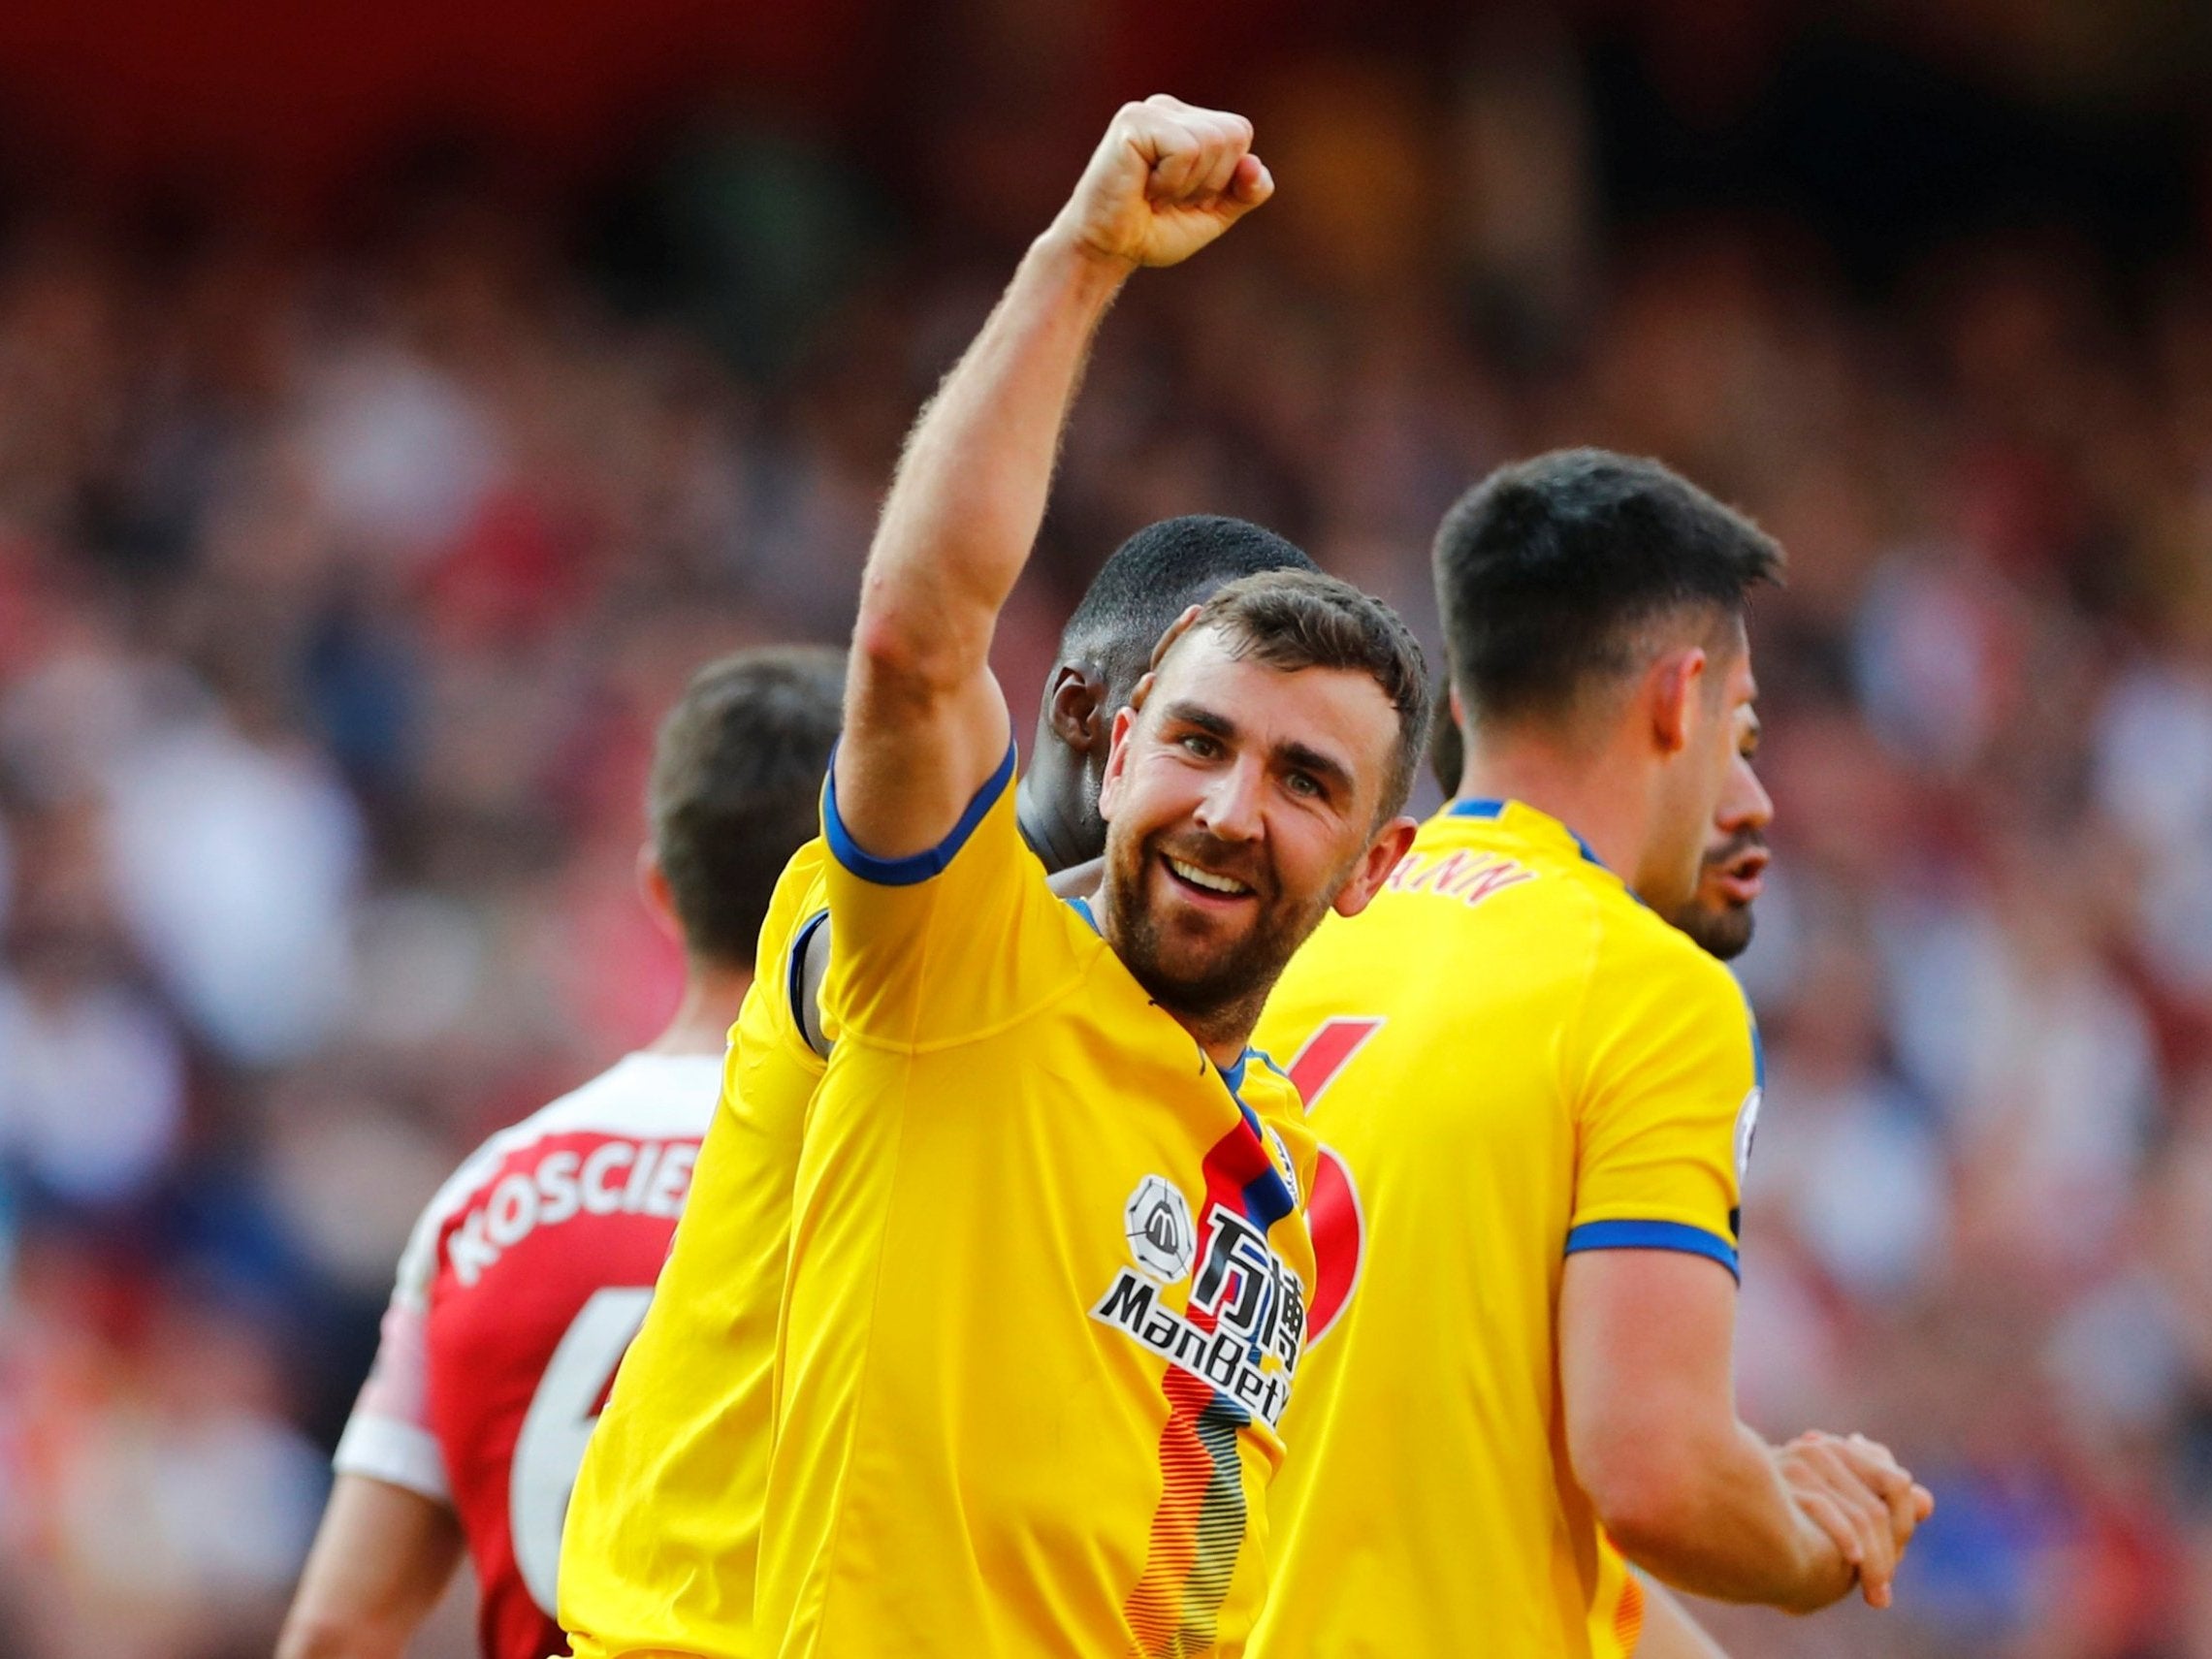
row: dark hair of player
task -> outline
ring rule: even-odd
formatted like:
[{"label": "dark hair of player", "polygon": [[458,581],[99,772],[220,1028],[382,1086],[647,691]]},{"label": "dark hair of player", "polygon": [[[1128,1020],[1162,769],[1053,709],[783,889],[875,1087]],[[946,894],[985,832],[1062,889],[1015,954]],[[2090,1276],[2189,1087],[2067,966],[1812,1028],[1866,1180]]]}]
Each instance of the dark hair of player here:
[{"label": "dark hair of player", "polygon": [[1451,675],[1474,724],[1565,718],[1594,684],[1640,668],[1639,631],[1665,616],[1686,610],[1711,610],[1716,622],[1740,619],[1751,587],[1780,578],[1782,556],[1779,544],[1749,522],[1657,462],[1588,448],[1555,452],[1494,471],[1447,511],[1435,538],[1434,570]]},{"label": "dark hair of player", "polygon": [[647,795],[652,839],[690,952],[714,962],[736,965],[752,963],[774,885],[792,854],[818,829],[818,798],[840,726],[846,657],[839,650],[800,647],[743,650],[699,668],[658,730]]},{"label": "dark hair of player", "polygon": [[1317,570],[1312,558],[1284,537],[1245,520],[1217,515],[1190,515],[1159,521],[1132,534],[1104,563],[1062,633],[1060,660],[1093,664],[1109,688],[1109,708],[1126,699],[1148,666],[1151,650],[1169,626],[1215,585],[1270,570]]},{"label": "dark hair of player", "polygon": [[1456,722],[1450,718],[1448,709],[1440,706],[1432,719],[1427,750],[1427,760],[1431,773],[1444,796],[1449,800],[1458,794],[1464,769],[1465,752],[1463,739]]},{"label": "dark hair of player", "polygon": [[1192,628],[1216,630],[1234,657],[1249,656],[1285,673],[1317,668],[1363,671],[1373,677],[1397,713],[1399,727],[1376,817],[1377,824],[1402,811],[1426,740],[1431,701],[1430,682],[1421,646],[1388,605],[1346,583],[1316,571],[1273,571],[1234,581],[1219,590],[1204,604]]}]

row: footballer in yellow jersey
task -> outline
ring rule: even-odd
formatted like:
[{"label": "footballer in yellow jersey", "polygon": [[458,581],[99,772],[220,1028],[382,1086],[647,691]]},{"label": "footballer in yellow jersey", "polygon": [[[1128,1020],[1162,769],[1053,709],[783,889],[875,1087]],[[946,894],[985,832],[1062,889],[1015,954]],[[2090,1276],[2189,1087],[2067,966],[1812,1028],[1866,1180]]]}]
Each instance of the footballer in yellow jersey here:
[{"label": "footballer in yellow jersey", "polygon": [[793,1005],[793,971],[807,929],[824,917],[824,846],[817,838],[796,852],[774,890],[760,937],[759,972],[742,1005],[725,1062],[722,1093],[692,1173],[691,1193],[641,1327],[625,1356],[585,1454],[564,1526],[559,1578],[560,1616],[576,1659],[668,1650],[716,1655],[749,1654],[761,1504],[767,1477],[776,1319],[790,1228],[790,1195],[805,1110],[824,1067],[803,1035]]},{"label": "footballer in yellow jersey", "polygon": [[[1560,1471],[1552,1319],[1566,1254],[1625,1244],[1692,1252],[1736,1270],[1739,1149],[1747,1146],[1758,1109],[1757,1038],[1730,973],[1645,907],[1557,821],[1519,803],[1456,802],[1427,823],[1377,900],[1357,921],[1328,920],[1276,985],[1259,1039],[1283,1044],[1324,1150],[1311,1208],[1319,1264],[1308,1377],[1323,1379],[1299,1404],[1299,1459],[1284,1477],[1283,1583],[1261,1651],[1619,1655],[1633,1650],[1641,1598],[1618,1554],[1602,1547],[1587,1501]],[[1409,1579],[1396,1569],[1408,1538],[1443,1544],[1453,1570]],[[1441,1434],[1422,1409],[1430,1390],[1460,1402],[1470,1432]],[[1400,1458],[1415,1481],[1387,1479]]]},{"label": "footballer in yellow jersey", "polygon": [[988,667],[990,637],[1042,522],[1053,455],[1094,331],[1136,268],[1177,263],[1265,200],[1272,186],[1242,118],[1160,98],[1125,107],[906,446],[863,575],[843,737],[823,802],[832,952],[820,1005],[836,1041],[804,1125],[774,1385],[776,1414],[755,1601],[756,1650],[781,1656],[1238,1654],[1270,1577],[1266,1489],[1284,1452],[1276,1426],[1297,1384],[1313,1267],[1301,1206],[1312,1167],[1295,1091],[1247,1047],[1266,991],[1325,912],[1362,909],[1412,837],[1402,805],[1427,721],[1427,686],[1418,648],[1387,607],[1317,573],[1272,572],[1230,584],[1188,617],[1113,727],[1099,805],[1108,826],[1103,885],[1088,909],[1056,899],[1016,830],[1007,708]]},{"label": "footballer in yellow jersey", "polygon": [[785,1651],[1207,1651],[1218,1631],[1248,1624],[1263,1582],[1260,1498],[1282,1455],[1276,1428],[1302,1348],[1311,1253],[1297,1207],[1312,1165],[1296,1092],[1259,1058],[1217,1069],[1106,946],[1084,905],[1055,899],[1013,827],[1010,756],[938,872],[873,861],[846,841],[827,873],[837,943],[822,999],[837,1040],[801,1154],[771,1509],[779,1517],[761,1548],[762,1629],[783,1631]]},{"label": "footballer in yellow jersey", "polygon": [[[752,1601],[772,1424],[770,1383],[803,1121],[823,1068],[814,1036],[818,1025],[801,965],[828,935],[822,845],[817,839],[789,863],[773,894],[758,947],[759,975],[733,1033],[721,1100],[693,1175],[697,1204],[676,1241],[645,1325],[627,1354],[590,1446],[568,1515],[561,1576],[561,1614],[577,1657],[669,1651],[739,1659],[752,1652]],[[1184,611],[1231,580],[1271,569],[1312,569],[1311,559],[1280,536],[1238,519],[1195,515],[1161,521],[1135,533],[1106,559],[1069,622],[1033,738],[1038,766],[1022,779],[1016,807],[1023,839],[1048,865],[1095,859],[1106,836],[1096,807],[1111,712],[1129,701],[1164,630]]]},{"label": "footballer in yellow jersey", "polygon": [[1466,748],[1461,798],[1423,827],[1407,858],[1358,921],[1329,921],[1278,982],[1259,1038],[1290,1056],[1323,1149],[1311,1203],[1317,1260],[1312,1350],[1285,1428],[1298,1452],[1279,1487],[1279,1580],[1252,1645],[1262,1659],[1478,1651],[1491,1659],[1611,1659],[1638,1647],[1646,1604],[1628,1560],[1681,1588],[1810,1611],[1862,1585],[1875,1605],[1929,1499],[1879,1446],[1820,1435],[1771,1448],[1737,1419],[1730,1377],[1739,1187],[1761,1103],[1757,1035],[1728,972],[1667,922],[1693,899],[1704,843],[1756,723],[1743,612],[1747,591],[1775,573],[1779,552],[1761,531],[1654,463],[1573,450],[1503,469],[1454,506],[1436,539],[1438,589]]}]

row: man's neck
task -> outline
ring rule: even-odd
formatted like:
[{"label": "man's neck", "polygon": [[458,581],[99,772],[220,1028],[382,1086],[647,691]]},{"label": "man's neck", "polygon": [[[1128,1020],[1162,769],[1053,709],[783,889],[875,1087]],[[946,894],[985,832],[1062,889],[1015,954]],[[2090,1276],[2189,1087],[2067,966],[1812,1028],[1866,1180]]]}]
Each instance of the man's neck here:
[{"label": "man's neck", "polygon": [[[1188,1032],[1210,1062],[1224,1071],[1232,1071],[1248,1050],[1249,1040],[1265,1004],[1264,990],[1246,1005],[1206,1015],[1194,1015],[1162,1004],[1157,1005]],[[1126,966],[1128,961],[1119,941],[1119,926],[1110,882],[1104,882],[1092,900],[1094,916],[1103,938]]]},{"label": "man's neck", "polygon": [[1651,814],[1647,782],[1641,768],[1615,764],[1606,754],[1564,754],[1552,745],[1527,738],[1470,748],[1460,778],[1459,799],[1515,799],[1560,821],[1583,840],[1606,867],[1633,883],[1640,868]]},{"label": "man's neck", "polygon": [[683,996],[678,1010],[662,1033],[642,1051],[661,1055],[720,1055],[726,1049],[729,1031],[755,974],[751,965],[725,965],[693,958],[689,962]]},{"label": "man's neck", "polygon": [[1048,874],[1056,874],[1094,856],[1083,848],[1084,837],[1080,828],[1044,805],[1042,786],[1033,786],[1038,771],[1025,774],[1016,793],[1016,823],[1026,844],[1043,864]]}]

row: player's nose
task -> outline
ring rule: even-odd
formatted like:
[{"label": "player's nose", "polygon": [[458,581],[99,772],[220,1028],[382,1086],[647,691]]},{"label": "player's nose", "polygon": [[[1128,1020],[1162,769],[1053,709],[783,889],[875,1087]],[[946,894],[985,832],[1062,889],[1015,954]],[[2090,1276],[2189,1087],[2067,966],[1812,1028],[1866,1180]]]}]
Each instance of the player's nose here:
[{"label": "player's nose", "polygon": [[1261,809],[1264,770],[1254,758],[1246,756],[1213,774],[1200,799],[1195,816],[1200,826],[1222,841],[1248,841],[1258,839],[1262,831]]},{"label": "player's nose", "polygon": [[1733,764],[1717,815],[1718,826],[1724,834],[1735,835],[1747,831],[1763,832],[1771,823],[1774,814],[1773,803],[1748,757],[1740,754]]}]

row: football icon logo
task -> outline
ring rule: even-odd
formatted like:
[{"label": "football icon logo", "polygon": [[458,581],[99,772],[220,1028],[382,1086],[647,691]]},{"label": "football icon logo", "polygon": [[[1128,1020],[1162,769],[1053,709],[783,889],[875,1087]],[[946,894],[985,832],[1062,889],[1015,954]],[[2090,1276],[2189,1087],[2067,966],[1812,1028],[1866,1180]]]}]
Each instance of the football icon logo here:
[{"label": "football icon logo", "polygon": [[1125,1230],[1132,1256],[1140,1271],[1162,1284],[1172,1284],[1189,1276],[1196,1260],[1196,1231],[1191,1210],[1181,1191],[1166,1178],[1155,1174],[1145,1176],[1133,1193],[1125,1209]]}]

